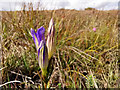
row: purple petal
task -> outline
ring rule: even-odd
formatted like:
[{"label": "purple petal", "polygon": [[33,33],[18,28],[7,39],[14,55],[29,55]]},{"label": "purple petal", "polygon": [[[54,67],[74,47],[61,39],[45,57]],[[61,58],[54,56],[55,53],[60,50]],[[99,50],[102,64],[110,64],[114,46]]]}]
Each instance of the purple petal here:
[{"label": "purple petal", "polygon": [[[48,65],[48,53],[46,45],[44,41],[42,41],[42,42],[41,46],[42,44],[41,48],[38,49],[38,62],[42,61],[40,62],[43,63],[42,66],[39,67],[47,67]],[[43,57],[41,61],[39,57],[41,57],[40,54],[41,56],[40,52],[41,54],[41,49],[43,46],[43,54],[42,55]],[[41,65],[41,64],[40,63],[40,65]]]},{"label": "purple petal", "polygon": [[40,42],[42,43],[39,49],[38,50],[38,56],[39,58],[40,51],[42,47],[44,47],[43,54],[43,62],[45,58],[45,45],[44,41]]},{"label": "purple petal", "polygon": [[44,42],[44,46],[43,57],[43,65],[45,63],[45,59],[46,49],[45,43]]},{"label": "purple petal", "polygon": [[45,41],[44,32],[45,34],[45,28],[43,26],[41,27],[37,30],[37,34],[38,44],[39,46],[42,39],[43,40]]},{"label": "purple petal", "polygon": [[36,36],[37,38],[37,35],[34,30],[34,29],[31,28],[31,34],[33,38],[34,42],[37,48],[36,42],[37,43],[35,39]]},{"label": "purple petal", "polygon": [[44,41],[42,39],[41,41],[41,45],[38,50],[38,58],[39,56],[41,48],[44,46]]}]

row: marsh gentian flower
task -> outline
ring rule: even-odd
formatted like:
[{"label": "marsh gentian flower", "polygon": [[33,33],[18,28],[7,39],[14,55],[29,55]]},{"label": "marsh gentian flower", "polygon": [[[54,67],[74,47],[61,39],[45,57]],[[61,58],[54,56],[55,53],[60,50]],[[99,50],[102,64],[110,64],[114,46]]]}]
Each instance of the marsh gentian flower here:
[{"label": "marsh gentian flower", "polygon": [[55,29],[53,19],[51,19],[49,25],[48,31],[48,35],[46,45],[48,49],[48,60],[50,60],[51,56],[52,58],[53,53],[55,50]]},{"label": "marsh gentian flower", "polygon": [[53,54],[55,47],[55,41],[54,43],[55,37],[55,30],[53,20],[52,18],[49,24],[48,33],[47,42],[45,42],[45,36],[44,35],[45,31],[44,27],[40,27],[37,31],[37,33],[35,33],[35,32],[32,28],[31,30],[31,34],[33,38],[34,42],[35,43],[38,54],[38,59],[39,65],[42,71],[42,75],[45,76],[47,75],[47,71],[48,63]]},{"label": "marsh gentian flower", "polygon": [[39,65],[42,71],[42,75],[45,76],[46,76],[47,72],[48,62],[48,51],[46,45],[45,39],[44,35],[45,31],[44,27],[40,27],[37,31],[37,33],[35,33],[35,32],[32,28],[31,30],[31,34],[33,38],[34,42],[35,43],[38,54],[38,59]]}]

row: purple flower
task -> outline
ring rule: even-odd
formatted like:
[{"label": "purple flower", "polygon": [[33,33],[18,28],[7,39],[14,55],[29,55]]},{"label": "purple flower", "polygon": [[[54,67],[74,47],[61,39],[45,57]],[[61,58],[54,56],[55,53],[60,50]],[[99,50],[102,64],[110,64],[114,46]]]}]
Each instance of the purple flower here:
[{"label": "purple flower", "polygon": [[48,53],[45,40],[45,36],[44,35],[45,31],[44,27],[40,27],[37,31],[37,33],[35,33],[35,32],[32,28],[31,30],[31,34],[33,38],[34,42],[35,43],[38,54],[38,59],[39,65],[41,69],[43,74],[45,75],[47,73],[46,69],[47,71],[48,63]]},{"label": "purple flower", "polygon": [[93,31],[96,32],[96,28],[93,28]]},{"label": "purple flower", "polygon": [[48,62],[50,62],[47,60],[50,60],[53,54],[55,47],[54,43],[55,37],[55,30],[53,20],[52,18],[49,24],[48,33],[47,42],[45,42],[45,36],[44,35],[45,31],[44,27],[40,27],[37,31],[37,33],[35,33],[35,32],[32,28],[31,30],[31,34],[33,38],[34,42],[35,43],[38,54],[38,59],[39,65],[42,71],[42,75],[45,76],[47,73]]}]

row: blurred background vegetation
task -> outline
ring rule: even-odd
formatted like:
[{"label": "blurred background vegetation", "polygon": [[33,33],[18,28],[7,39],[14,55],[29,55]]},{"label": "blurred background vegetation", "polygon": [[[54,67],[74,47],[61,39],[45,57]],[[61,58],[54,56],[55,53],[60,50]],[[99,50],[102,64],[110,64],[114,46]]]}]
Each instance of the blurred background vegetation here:
[{"label": "blurred background vegetation", "polygon": [[[3,67],[7,67],[3,71],[3,75],[2,77],[3,83],[8,82],[15,80],[18,80],[22,82],[21,84],[15,83],[9,84],[3,87],[6,88],[6,87],[29,88],[36,88],[41,87],[41,76],[40,78],[41,71],[38,64],[37,58],[37,54],[34,42],[32,38],[30,32],[31,27],[36,30],[42,26],[46,29],[46,36],[49,23],[50,19],[53,17],[55,24],[55,31],[56,29],[55,36],[56,50],[52,58],[53,71],[50,77],[50,88],[86,88],[84,87],[91,88],[115,88],[120,87],[119,81],[118,64],[118,10],[105,11],[101,11],[93,9],[79,10],[81,11],[75,10],[62,9],[56,10],[33,10],[32,4],[31,4],[28,11],[26,11],[26,5],[24,5],[23,10],[19,11],[2,11],[2,47],[3,51],[2,55]],[[93,28],[96,28],[96,31],[93,31]]]}]

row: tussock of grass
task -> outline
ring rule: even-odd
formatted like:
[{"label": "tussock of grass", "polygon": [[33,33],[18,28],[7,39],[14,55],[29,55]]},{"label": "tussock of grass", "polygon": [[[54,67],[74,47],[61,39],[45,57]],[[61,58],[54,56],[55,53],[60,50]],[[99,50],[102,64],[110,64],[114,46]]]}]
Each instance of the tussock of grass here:
[{"label": "tussock of grass", "polygon": [[[3,42],[4,67],[5,67],[4,72],[3,79],[3,83],[8,82],[15,80],[18,80],[24,83],[19,84],[11,84],[7,86],[23,88],[24,87],[38,88],[42,86],[41,79],[41,75],[40,69],[38,65],[37,59],[37,55],[34,43],[30,34],[30,28],[36,29],[40,27],[40,26],[44,26],[47,32],[48,25],[51,17],[53,17],[55,22],[56,36],[55,35],[56,43],[56,51],[53,56],[51,62],[52,60],[53,71],[50,76],[50,88],[59,88],[63,87],[72,88],[86,88],[84,87],[91,88],[89,87],[96,88],[96,87],[103,88],[115,88],[120,86],[117,80],[119,79],[118,70],[118,44],[117,15],[117,11],[100,11],[94,10],[88,11],[90,10],[80,11],[72,10],[68,10],[60,9],[62,10],[50,11],[45,10],[41,11],[37,11],[39,10],[33,11],[34,10],[27,11],[23,10],[19,11],[9,11],[11,12],[3,11],[2,14],[2,25],[3,37],[2,44]],[[31,79],[21,76],[24,75],[32,78]],[[96,28],[96,33],[91,29]],[[16,73],[10,73],[14,71]]]}]

